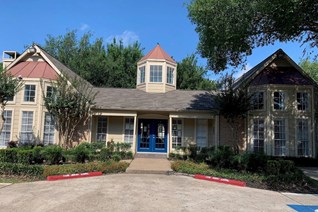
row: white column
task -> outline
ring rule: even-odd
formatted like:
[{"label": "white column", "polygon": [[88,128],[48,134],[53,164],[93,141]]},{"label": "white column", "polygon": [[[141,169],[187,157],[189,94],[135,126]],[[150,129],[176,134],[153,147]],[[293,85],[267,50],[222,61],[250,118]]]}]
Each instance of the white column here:
[{"label": "white column", "polygon": [[169,137],[167,145],[167,157],[169,157],[170,150],[172,149],[172,118],[170,114],[169,117],[169,128],[168,126],[169,130],[168,133]]},{"label": "white column", "polygon": [[135,154],[137,151],[137,144],[138,146],[137,142],[138,144],[136,137],[137,139],[137,131],[138,133],[137,124],[137,115],[138,114],[134,115],[134,126],[133,141],[133,147],[131,147],[135,150]]},{"label": "white column", "polygon": [[219,115],[215,115],[215,121],[214,123],[215,127],[214,125],[215,135],[215,146],[216,148],[219,144]]}]

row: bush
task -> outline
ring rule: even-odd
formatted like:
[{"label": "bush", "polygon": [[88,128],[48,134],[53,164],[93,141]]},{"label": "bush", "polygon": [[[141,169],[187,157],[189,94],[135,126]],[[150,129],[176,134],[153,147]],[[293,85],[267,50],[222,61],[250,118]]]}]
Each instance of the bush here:
[{"label": "bush", "polygon": [[84,162],[89,160],[89,156],[91,153],[90,148],[90,144],[86,143],[83,143],[81,144],[76,147],[71,151],[74,156],[75,161],[80,163],[84,163]]},{"label": "bush", "polygon": [[38,164],[42,164],[44,159],[41,152],[42,152],[43,148],[44,147],[38,146],[37,146],[33,148],[33,159],[34,163]]},{"label": "bush", "polygon": [[101,149],[105,148],[106,144],[104,141],[95,141],[97,142],[92,142],[91,144],[91,148],[93,152],[97,152],[97,150],[101,150]]},{"label": "bush", "polygon": [[15,163],[17,162],[17,149],[15,148],[11,148],[13,149],[0,149],[0,162]]},{"label": "bush", "polygon": [[33,150],[20,150],[18,151],[17,152],[17,163],[27,164],[31,164],[33,160]]},{"label": "bush", "polygon": [[39,165],[29,165],[13,163],[0,163],[0,174],[3,175],[10,175],[29,176],[34,176],[38,177],[42,176],[43,172],[43,166]]},{"label": "bush", "polygon": [[122,159],[120,153],[119,152],[115,152],[112,156],[111,158],[115,161],[118,162]]},{"label": "bush", "polygon": [[51,145],[44,148],[43,149],[41,152],[41,154],[46,161],[51,164],[56,164],[60,163],[61,160],[62,162],[63,156],[62,154],[63,150],[60,146],[55,145]]},{"label": "bush", "polygon": [[67,174],[80,173],[90,172],[97,171],[103,172],[104,174],[113,173],[125,172],[129,164],[124,162],[116,162],[111,160],[107,162],[94,162],[82,164],[75,164],[57,165],[45,166],[44,169],[43,176],[45,177],[55,175]]},{"label": "bush", "polygon": [[217,168],[229,168],[231,167],[233,158],[235,154],[231,147],[227,146],[219,146],[217,150],[214,150],[210,151],[207,153],[206,162],[210,165]]},{"label": "bush", "polygon": [[108,148],[104,148],[102,149],[101,150],[99,156],[99,160],[102,161],[106,161],[110,159],[111,159],[112,153],[110,149]]},{"label": "bush", "polygon": [[293,173],[295,172],[296,168],[293,161],[287,160],[268,160],[267,162],[266,171],[267,175],[283,175]]}]

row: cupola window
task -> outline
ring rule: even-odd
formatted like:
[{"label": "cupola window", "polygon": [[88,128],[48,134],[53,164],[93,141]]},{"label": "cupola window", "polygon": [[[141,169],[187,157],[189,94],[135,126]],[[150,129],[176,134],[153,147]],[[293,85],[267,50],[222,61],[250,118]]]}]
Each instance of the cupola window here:
[{"label": "cupola window", "polygon": [[173,84],[174,80],[174,69],[170,67],[167,67],[167,83],[169,84]]},{"label": "cupola window", "polygon": [[162,82],[162,66],[158,65],[151,65],[150,68],[150,82]]}]

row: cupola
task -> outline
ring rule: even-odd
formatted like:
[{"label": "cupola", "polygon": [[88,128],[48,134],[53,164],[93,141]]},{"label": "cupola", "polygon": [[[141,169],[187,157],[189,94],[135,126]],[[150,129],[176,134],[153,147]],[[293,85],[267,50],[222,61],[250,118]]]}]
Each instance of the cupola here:
[{"label": "cupola", "polygon": [[176,90],[177,64],[171,56],[170,56],[161,48],[158,43],[154,49],[153,49],[146,55],[137,63],[137,88],[146,92],[153,93],[164,93],[169,91]]}]

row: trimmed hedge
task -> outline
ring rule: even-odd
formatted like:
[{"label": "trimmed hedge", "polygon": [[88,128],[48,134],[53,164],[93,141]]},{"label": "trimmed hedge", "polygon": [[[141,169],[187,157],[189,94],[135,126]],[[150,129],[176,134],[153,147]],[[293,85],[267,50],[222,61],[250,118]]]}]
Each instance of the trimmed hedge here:
[{"label": "trimmed hedge", "polygon": [[14,163],[2,163],[4,162],[0,163],[0,174],[3,175],[9,175],[28,176],[32,176],[41,177],[43,173],[44,167],[40,165],[29,165]]},{"label": "trimmed hedge", "polygon": [[12,163],[16,163],[17,161],[17,149],[15,148],[11,149],[0,149],[0,162]]},{"label": "trimmed hedge", "polygon": [[82,164],[76,164],[56,165],[44,166],[43,178],[48,176],[65,174],[80,173],[98,171],[105,173],[103,174],[114,173],[125,172],[129,164],[125,162],[117,162],[110,160],[111,161],[103,162],[94,162]]},{"label": "trimmed hedge", "polygon": [[31,164],[33,160],[33,150],[19,150],[21,151],[17,151],[17,163],[26,164]]}]

